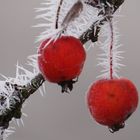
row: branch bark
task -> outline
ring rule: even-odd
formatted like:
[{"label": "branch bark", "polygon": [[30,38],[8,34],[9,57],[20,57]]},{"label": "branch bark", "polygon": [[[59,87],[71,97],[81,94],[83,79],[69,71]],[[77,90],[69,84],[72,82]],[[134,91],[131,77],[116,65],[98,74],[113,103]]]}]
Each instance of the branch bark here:
[{"label": "branch bark", "polygon": [[[0,128],[4,129],[3,130],[8,128],[9,126],[9,122],[13,119],[11,118],[15,118],[17,119],[21,118],[22,113],[21,110],[22,106],[26,99],[30,97],[30,95],[31,95],[42,85],[45,80],[41,74],[40,73],[34,77],[27,85],[22,86],[18,85],[14,85],[11,83],[6,83],[6,86],[12,86],[14,89],[12,96],[16,96],[14,105],[9,109],[7,109],[4,113],[0,115]],[[96,42],[98,39],[98,35],[100,31],[101,27],[106,21],[106,16],[104,19],[100,21],[96,21],[88,30],[81,35],[79,39],[80,39],[83,44],[84,44],[88,41],[91,40],[92,42]],[[107,13],[108,6],[107,2],[110,2],[108,3],[113,4],[113,13],[121,6],[124,1],[125,0],[101,0],[102,3],[104,3],[104,8]],[[18,100],[16,100],[16,99],[20,99]],[[100,14],[102,14],[101,12]]]},{"label": "branch bark", "polygon": [[[106,2],[112,3],[113,5],[113,13],[115,13],[118,8],[123,4],[124,0],[100,0],[105,4],[104,8],[105,12],[104,14],[104,18],[103,19],[99,21],[99,20],[93,23],[91,27],[84,32],[80,37],[81,42],[84,44],[88,41],[91,40],[92,42],[96,42],[98,39],[98,35],[100,31],[102,25],[107,21],[106,14],[110,8]],[[102,15],[102,10],[101,13]]]}]

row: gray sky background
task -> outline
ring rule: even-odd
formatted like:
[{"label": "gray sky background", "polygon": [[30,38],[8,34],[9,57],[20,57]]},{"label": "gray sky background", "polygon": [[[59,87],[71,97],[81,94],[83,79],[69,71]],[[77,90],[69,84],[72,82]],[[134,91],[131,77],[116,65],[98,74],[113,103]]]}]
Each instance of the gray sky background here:
[{"label": "gray sky background", "polygon": [[[45,140],[43,139],[50,140],[102,140],[100,139],[109,140],[138,140],[140,137],[140,120],[139,122],[140,114],[139,107],[133,115],[126,123],[126,128],[114,134],[111,134],[106,127],[97,124],[91,117],[87,108],[86,103],[86,92],[91,82],[96,80],[96,76],[100,74],[99,73],[100,68],[96,67],[97,62],[96,57],[99,50],[98,48],[93,48],[87,53],[87,57],[86,64],[78,82],[74,87],[74,89],[69,96],[69,94],[61,94],[60,89],[57,85],[46,82],[46,94],[43,98],[38,91],[27,101],[24,111],[28,116],[27,118],[23,117],[24,122],[26,126],[20,128],[16,127],[16,132],[8,139],[13,140]],[[35,14],[34,12],[34,8],[39,6],[41,0],[29,0],[31,1],[23,0],[11,0],[13,1],[5,0],[0,0],[0,73],[10,77],[15,77],[15,66],[18,60],[19,63],[25,66],[27,56],[36,53],[36,47],[34,44],[35,35],[39,34],[39,30],[31,28],[31,26],[37,23],[34,19]],[[121,69],[120,75],[126,77],[134,82],[140,92],[140,66],[139,62],[140,50],[140,26],[140,15],[139,17],[140,9],[140,1],[136,0],[126,0],[121,12],[124,16],[119,19],[118,26],[122,35],[119,41],[124,45],[121,49],[125,51],[123,63],[127,66]],[[15,124],[11,125],[15,127]]]}]

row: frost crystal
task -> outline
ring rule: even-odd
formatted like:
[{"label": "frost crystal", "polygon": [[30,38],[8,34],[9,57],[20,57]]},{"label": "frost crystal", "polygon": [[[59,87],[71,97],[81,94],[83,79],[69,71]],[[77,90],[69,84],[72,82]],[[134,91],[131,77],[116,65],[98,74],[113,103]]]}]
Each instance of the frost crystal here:
[{"label": "frost crystal", "polygon": [[5,79],[0,81],[0,115],[4,114],[7,109],[11,109],[13,105],[17,102],[15,101],[20,101],[20,100],[16,94],[15,89],[15,85],[18,85],[19,87],[25,85],[31,81],[39,72],[37,64],[37,61],[35,55],[34,56],[30,56],[28,60],[29,60],[28,63],[30,65],[33,67],[33,72],[28,70],[21,66],[20,67],[18,63],[17,62],[16,69],[16,76],[15,78],[9,77],[7,77],[1,74],[1,76]]},{"label": "frost crystal", "polygon": [[[111,37],[111,33],[109,23],[106,23],[103,27],[102,25],[102,29],[100,33],[100,36],[102,40],[99,44],[100,47],[103,52],[104,53],[100,54],[98,59],[99,61],[98,66],[102,66],[103,68],[104,69],[100,72],[103,73],[97,77],[100,78],[110,78],[110,51]],[[112,21],[113,25],[113,48],[112,52],[113,56],[113,60],[112,64],[113,68],[113,75],[111,75],[115,78],[119,78],[119,77],[118,73],[122,65],[123,67],[124,65],[120,63],[120,62],[123,57],[120,55],[124,52],[119,50],[119,48],[123,45],[118,43],[119,41],[119,39],[120,35],[117,26],[116,28],[117,21],[116,23],[113,19]]]},{"label": "frost crystal", "polygon": [[[20,102],[20,98],[16,95],[21,93],[15,91],[16,84],[17,86],[18,84],[18,88],[23,87],[21,86],[25,85],[31,81],[39,72],[37,64],[37,59],[36,61],[37,56],[35,54],[34,56],[30,56],[28,59],[28,64],[33,67],[33,72],[26,69],[21,66],[17,63],[16,68],[16,76],[15,78],[7,77],[3,75],[0,75],[5,79],[0,81],[0,115],[4,115],[8,109],[9,110],[13,108],[12,107],[16,104],[14,103]],[[6,140],[7,137],[15,131],[8,129],[4,130],[1,126],[0,131],[0,140]],[[17,124],[21,123],[24,126],[23,120],[21,119],[15,119],[17,120]]]},{"label": "frost crystal", "polygon": [[7,129],[3,129],[1,126],[0,128],[0,140],[8,140],[7,137],[8,139],[9,135],[13,134],[15,132],[15,128],[14,127],[10,127]]},{"label": "frost crystal", "polygon": [[0,115],[4,114],[6,110],[11,108],[15,102],[15,100],[20,100],[18,99],[17,98],[17,97],[13,95],[14,88],[11,86],[13,85],[7,84],[7,80],[5,81],[0,81]]},{"label": "frost crystal", "polygon": [[[43,32],[38,36],[37,41],[41,41],[45,39],[50,38],[59,34],[62,32],[62,24],[64,19],[72,7],[78,0],[63,0],[63,3],[62,3],[59,15],[58,26],[60,28],[56,29],[55,28],[56,20],[57,16],[57,12],[60,2],[60,0],[46,0],[45,3],[43,3],[41,4],[42,8],[36,8],[36,12],[37,12],[40,14],[35,17],[38,19],[43,19],[45,23],[41,23],[35,26],[36,27],[43,27]],[[80,0],[83,4],[83,9],[80,15],[76,19],[71,22],[65,31],[66,36],[67,35],[70,35],[78,38],[84,31],[91,26],[93,22],[97,21],[99,17],[98,16],[99,11],[98,9],[84,3],[84,0]]]}]

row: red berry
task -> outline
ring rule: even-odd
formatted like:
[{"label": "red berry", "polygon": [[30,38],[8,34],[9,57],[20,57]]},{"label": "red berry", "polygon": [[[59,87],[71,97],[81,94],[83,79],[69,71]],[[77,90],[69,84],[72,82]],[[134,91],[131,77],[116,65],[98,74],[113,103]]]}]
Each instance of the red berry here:
[{"label": "red berry", "polygon": [[62,86],[63,86],[63,90],[61,91],[67,91],[67,89],[68,87],[71,91],[72,89],[72,84],[76,81],[73,81],[73,79],[78,77],[80,74],[82,70],[86,56],[86,54],[83,46],[81,42],[77,39],[71,36],[62,36],[55,41],[53,40],[48,44],[49,39],[45,40],[40,46],[39,49],[39,53],[38,62],[40,70],[46,79],[51,82],[57,83]]},{"label": "red berry", "polygon": [[112,132],[118,131],[119,129],[124,127],[124,123],[129,117],[136,109],[138,104],[138,93],[136,88],[132,82],[126,79],[121,79],[118,79],[100,80],[94,83],[93,84],[90,89],[87,97],[88,105],[91,114],[96,121],[101,124],[104,125],[108,126]]}]

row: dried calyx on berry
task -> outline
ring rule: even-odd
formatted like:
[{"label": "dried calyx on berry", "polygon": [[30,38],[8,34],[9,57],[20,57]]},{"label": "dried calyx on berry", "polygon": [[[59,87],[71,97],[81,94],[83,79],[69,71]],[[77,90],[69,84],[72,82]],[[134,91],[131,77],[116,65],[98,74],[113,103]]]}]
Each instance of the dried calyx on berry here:
[{"label": "dried calyx on berry", "polygon": [[[125,122],[120,122],[122,123],[118,123],[108,127],[110,132],[113,133],[120,130],[121,128],[122,130],[125,126]],[[127,116],[126,114],[125,120],[126,120],[131,116],[133,112],[130,112]]]},{"label": "dried calyx on berry", "polygon": [[120,124],[116,124],[112,126],[109,126],[109,130],[112,134],[113,133],[120,130],[121,129],[125,127],[125,123],[118,123]]},{"label": "dried calyx on berry", "polygon": [[78,76],[76,80],[71,79],[73,80],[63,81],[58,83],[58,86],[59,84],[62,88],[61,92],[64,93],[64,92],[69,93],[70,90],[71,92],[73,88],[73,84],[77,82],[78,82]]}]

